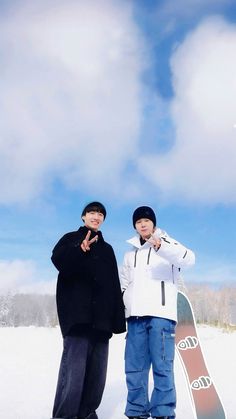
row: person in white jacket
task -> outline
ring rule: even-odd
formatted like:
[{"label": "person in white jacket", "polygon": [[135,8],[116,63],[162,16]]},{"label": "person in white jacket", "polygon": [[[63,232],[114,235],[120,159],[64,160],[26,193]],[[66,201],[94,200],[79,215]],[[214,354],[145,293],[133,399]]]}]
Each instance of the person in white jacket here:
[{"label": "person in white jacket", "polygon": [[[137,208],[133,214],[133,225],[138,234],[127,242],[132,245],[132,249],[125,254],[121,274],[121,284],[128,327],[125,352],[125,370],[128,393],[125,414],[128,418],[141,419],[151,416],[157,419],[175,419],[176,395],[174,377],[175,330],[177,319],[177,300],[178,282],[181,269],[194,264],[195,260],[194,253],[172,238],[165,232],[156,226],[156,217],[152,208],[145,206]],[[154,385],[150,400],[148,394],[148,380],[151,366],[152,366]]]}]

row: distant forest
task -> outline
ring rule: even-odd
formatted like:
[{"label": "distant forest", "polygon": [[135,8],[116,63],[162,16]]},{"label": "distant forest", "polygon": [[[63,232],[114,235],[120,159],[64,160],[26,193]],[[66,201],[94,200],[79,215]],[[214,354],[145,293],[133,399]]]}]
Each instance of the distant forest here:
[{"label": "distant forest", "polygon": [[197,323],[206,324],[227,328],[230,326],[236,326],[236,287],[222,287],[218,289],[214,289],[210,286],[204,285],[199,286],[198,284],[193,286],[189,286],[186,292],[192,304],[195,317]]},{"label": "distant forest", "polygon": [[14,295],[10,294],[0,296],[0,326],[8,326],[12,327],[25,326],[30,326],[32,325],[42,327],[55,327],[58,323],[56,308],[55,296],[51,295],[29,294],[18,294]]},{"label": "distant forest", "polygon": [[[58,323],[56,308],[55,295],[19,294],[14,295],[10,294],[0,296],[0,327],[8,326],[9,327],[30,326],[32,325],[40,327],[55,327]],[[227,328],[236,327],[236,288],[228,287],[223,287],[218,289],[214,289],[206,285],[188,285],[188,288],[184,289],[192,304],[197,323],[206,324]]]}]

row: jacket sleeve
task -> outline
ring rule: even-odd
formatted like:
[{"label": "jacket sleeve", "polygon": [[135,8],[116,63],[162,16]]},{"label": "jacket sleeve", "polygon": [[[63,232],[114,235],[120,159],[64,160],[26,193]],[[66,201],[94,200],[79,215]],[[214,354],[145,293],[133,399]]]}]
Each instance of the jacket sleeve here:
[{"label": "jacket sleeve", "polygon": [[127,289],[130,282],[129,268],[128,261],[128,252],[127,252],[124,257],[123,264],[120,270],[120,277],[121,289],[123,293],[126,289]]},{"label": "jacket sleeve", "polygon": [[[195,256],[193,252],[189,249],[184,246],[180,243],[172,238],[165,232],[161,230],[161,232],[158,236],[161,240],[161,246],[157,252],[158,255],[168,260],[170,263],[179,268],[185,268],[194,265],[195,261]],[[155,232],[154,235],[155,237]]]},{"label": "jacket sleeve", "polygon": [[116,301],[113,319],[113,332],[116,334],[122,333],[126,331],[125,309],[124,306],[119,278],[117,263],[113,249],[112,248],[113,255],[114,285],[115,297],[115,301]]},{"label": "jacket sleeve", "polygon": [[65,274],[71,274],[75,273],[80,272],[84,265],[85,265],[88,258],[87,252],[83,252],[80,246],[83,239],[81,235],[71,233],[67,233],[60,239],[56,245],[53,250],[51,259],[54,265],[59,272],[63,272]]}]

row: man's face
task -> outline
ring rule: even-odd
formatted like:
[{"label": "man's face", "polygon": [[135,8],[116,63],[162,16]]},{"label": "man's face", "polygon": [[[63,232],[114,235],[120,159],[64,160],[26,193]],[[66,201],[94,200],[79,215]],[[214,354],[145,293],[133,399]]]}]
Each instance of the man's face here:
[{"label": "man's face", "polygon": [[143,239],[148,239],[154,231],[154,225],[152,221],[148,219],[144,218],[140,219],[136,222],[135,227],[137,231]]},{"label": "man's face", "polygon": [[98,211],[89,211],[91,212],[86,212],[86,213],[82,218],[86,227],[92,230],[97,231],[104,220],[104,214]]}]

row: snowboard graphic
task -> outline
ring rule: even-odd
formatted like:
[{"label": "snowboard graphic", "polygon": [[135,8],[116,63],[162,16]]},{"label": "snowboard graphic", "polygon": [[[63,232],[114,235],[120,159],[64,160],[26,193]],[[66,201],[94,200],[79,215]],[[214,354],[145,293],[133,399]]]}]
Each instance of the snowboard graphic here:
[{"label": "snowboard graphic", "polygon": [[195,419],[226,419],[226,414],[216,389],[207,369],[196,330],[196,326],[191,304],[186,296],[182,292],[178,292],[177,308],[178,310],[178,323],[176,329],[176,348],[182,364],[187,380],[193,407]]}]

